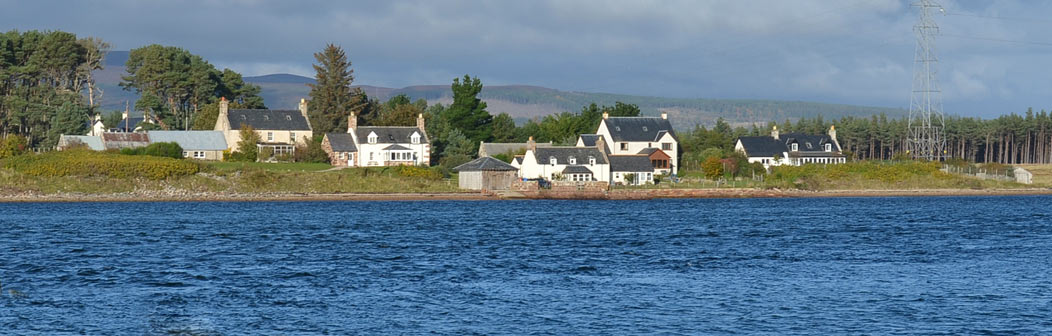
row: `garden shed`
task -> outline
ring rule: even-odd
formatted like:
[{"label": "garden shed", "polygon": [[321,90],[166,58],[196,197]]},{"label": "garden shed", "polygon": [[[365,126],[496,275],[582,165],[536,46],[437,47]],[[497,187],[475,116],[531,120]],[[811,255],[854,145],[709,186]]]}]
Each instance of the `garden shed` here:
[{"label": "garden shed", "polygon": [[461,189],[476,190],[505,190],[509,188],[513,182],[517,180],[518,169],[511,165],[500,160],[488,156],[484,156],[456,167],[454,170],[459,174],[459,186]]}]

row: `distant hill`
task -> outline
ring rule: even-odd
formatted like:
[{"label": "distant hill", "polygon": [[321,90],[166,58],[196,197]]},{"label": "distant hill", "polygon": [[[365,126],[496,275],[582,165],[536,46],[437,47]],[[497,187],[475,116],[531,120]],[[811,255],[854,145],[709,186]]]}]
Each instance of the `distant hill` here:
[{"label": "distant hill", "polygon": [[[521,85],[485,86],[480,96],[488,105],[492,113],[507,112],[519,122],[526,120],[564,111],[578,111],[584,106],[593,102],[602,105],[612,105],[618,101],[638,105],[644,115],[656,115],[667,111],[677,128],[686,128],[698,124],[712,125],[720,117],[739,125],[800,118],[821,115],[827,119],[848,116],[866,117],[883,113],[891,117],[905,116],[908,112],[903,109],[808,102],[743,99],[689,99],[564,91],[542,87]],[[300,98],[308,97],[309,89],[306,83],[314,83],[313,79],[301,76],[282,74],[244,78],[248,81],[262,87],[264,100],[272,108],[294,108]],[[447,104],[452,101],[452,93],[448,85],[426,85],[405,87],[400,89],[362,85],[362,89],[371,97],[384,101],[398,94],[405,94],[413,100],[420,99]]]},{"label": "distant hill", "polygon": [[[720,117],[735,125],[743,125],[773,121],[795,120],[804,117],[822,116],[830,120],[846,116],[866,117],[883,113],[891,117],[902,117],[908,115],[904,109],[809,102],[750,99],[692,99],[565,91],[542,87],[521,85],[485,86],[481,95],[491,113],[506,112],[519,122],[565,111],[577,112],[586,104],[612,105],[618,101],[638,105],[644,115],[657,115],[662,112],[667,112],[676,127],[683,129],[699,124],[711,125]],[[295,109],[300,99],[308,97],[309,89],[308,84],[315,82],[312,78],[290,74],[273,74],[264,76],[244,77],[245,81],[261,86],[261,95],[268,107],[278,109]],[[104,92],[101,102],[103,108],[109,110],[123,110],[126,100],[132,105],[139,96],[133,92],[124,91],[117,85],[125,71],[124,64],[128,57],[128,51],[112,51],[107,55],[105,69],[95,73],[98,85]],[[371,97],[384,101],[398,94],[407,94],[412,100],[425,99],[431,103],[452,103],[452,93],[449,85],[423,85],[395,88],[359,85]]]}]

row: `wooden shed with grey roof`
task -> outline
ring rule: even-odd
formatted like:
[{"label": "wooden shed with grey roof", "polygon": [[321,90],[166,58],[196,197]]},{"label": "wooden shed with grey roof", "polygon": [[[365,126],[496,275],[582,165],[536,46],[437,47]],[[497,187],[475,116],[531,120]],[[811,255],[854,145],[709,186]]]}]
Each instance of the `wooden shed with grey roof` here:
[{"label": "wooden shed with grey roof", "polygon": [[453,169],[458,173],[459,181],[459,187],[462,189],[475,190],[507,190],[517,178],[518,168],[492,157],[486,156],[470,161]]}]

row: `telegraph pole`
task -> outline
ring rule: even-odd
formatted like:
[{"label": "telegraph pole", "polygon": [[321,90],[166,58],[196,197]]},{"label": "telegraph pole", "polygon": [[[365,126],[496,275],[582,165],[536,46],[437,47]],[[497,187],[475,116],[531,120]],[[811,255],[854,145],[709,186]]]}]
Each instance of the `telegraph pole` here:
[{"label": "telegraph pole", "polygon": [[944,13],[944,8],[934,0],[918,0],[911,5],[920,9],[919,20],[914,29],[917,39],[913,76],[910,113],[908,128],[909,137],[906,146],[907,152],[916,159],[939,161],[945,157],[944,116],[942,109],[941,92],[936,78],[938,61],[935,45],[935,38],[939,33],[939,29],[934,19],[935,12]]}]

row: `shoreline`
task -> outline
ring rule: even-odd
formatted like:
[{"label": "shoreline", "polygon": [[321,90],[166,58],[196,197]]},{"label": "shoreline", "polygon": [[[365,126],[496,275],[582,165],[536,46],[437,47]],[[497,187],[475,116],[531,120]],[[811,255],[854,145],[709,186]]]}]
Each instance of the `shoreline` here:
[{"label": "shoreline", "polygon": [[765,189],[626,189],[614,190],[604,193],[555,195],[525,195],[518,197],[502,197],[493,194],[477,192],[411,193],[350,193],[316,194],[281,193],[207,193],[174,195],[161,192],[140,192],[112,194],[82,194],[76,193],[0,195],[0,203],[93,202],[257,202],[280,201],[469,201],[552,199],[571,200],[631,200],[717,198],[824,198],[847,197],[915,197],[1000,196],[1052,195],[1052,188],[998,189],[926,189],[904,190],[828,190],[820,191]]}]

